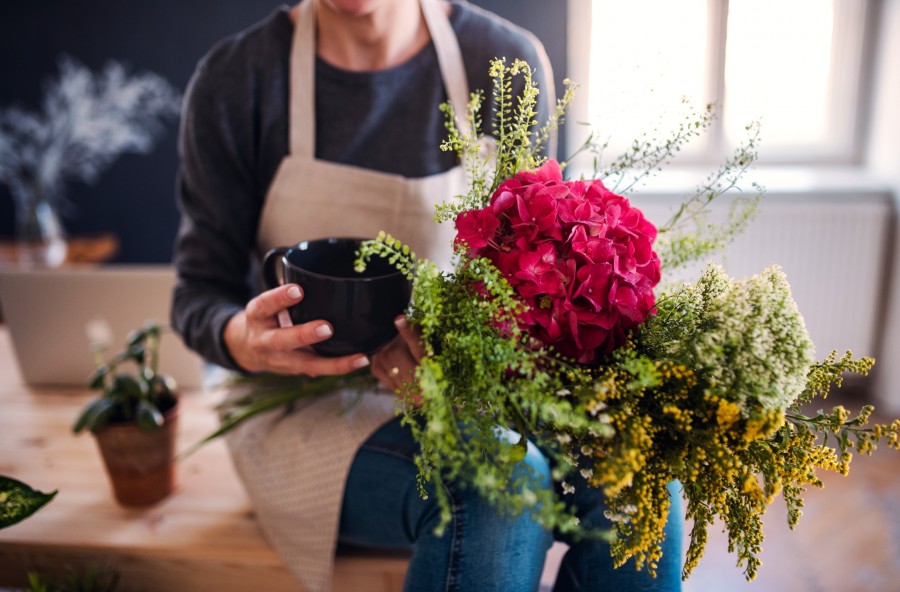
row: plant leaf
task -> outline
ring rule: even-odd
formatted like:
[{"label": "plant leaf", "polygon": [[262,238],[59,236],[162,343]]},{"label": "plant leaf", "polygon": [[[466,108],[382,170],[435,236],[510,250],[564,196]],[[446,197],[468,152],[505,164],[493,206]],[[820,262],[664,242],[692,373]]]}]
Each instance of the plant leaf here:
[{"label": "plant leaf", "polygon": [[91,389],[101,389],[104,385],[105,378],[110,371],[110,368],[104,364],[104,365],[97,367],[90,376],[88,382],[88,387]]},{"label": "plant leaf", "polygon": [[128,347],[126,354],[128,358],[134,360],[138,365],[142,365],[146,359],[146,348],[142,345],[134,345]]},{"label": "plant leaf", "polygon": [[32,515],[55,497],[57,491],[46,493],[40,492],[21,482],[5,476],[0,476],[0,529],[8,527]]},{"label": "plant leaf", "polygon": [[95,432],[107,424],[110,416],[118,403],[114,399],[102,398],[90,403],[84,410],[72,427],[74,433],[78,433],[86,428],[93,432]]},{"label": "plant leaf", "polygon": [[177,390],[177,384],[171,376],[159,374],[155,374],[150,382],[150,393],[157,398],[168,396],[169,397],[174,397]]},{"label": "plant leaf", "polygon": [[137,406],[137,423],[139,428],[144,431],[148,431],[156,429],[163,425],[164,419],[162,414],[156,406],[146,401],[140,400]]},{"label": "plant leaf", "polygon": [[527,453],[527,445],[528,441],[525,435],[522,434],[519,439],[512,447],[510,451],[510,462],[517,463],[524,459]]},{"label": "plant leaf", "polygon": [[148,338],[153,337],[159,337],[162,331],[163,327],[158,323],[150,321],[146,324],[144,328],[145,333]]},{"label": "plant leaf", "polygon": [[129,334],[126,339],[126,343],[128,348],[142,344],[146,340],[147,336],[147,330],[143,328],[141,329],[136,329]]},{"label": "plant leaf", "polygon": [[135,377],[125,374],[118,374],[115,378],[115,383],[113,387],[114,392],[122,395],[127,398],[132,398],[137,399],[146,393],[146,385],[142,385]]}]

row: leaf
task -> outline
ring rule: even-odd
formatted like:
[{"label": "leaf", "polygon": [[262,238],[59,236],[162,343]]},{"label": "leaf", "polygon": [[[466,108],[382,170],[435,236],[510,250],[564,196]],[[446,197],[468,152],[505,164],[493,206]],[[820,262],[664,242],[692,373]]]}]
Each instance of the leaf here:
[{"label": "leaf", "polygon": [[110,371],[110,368],[105,364],[96,368],[90,376],[88,382],[88,387],[91,389],[102,389],[106,377]]},{"label": "leaf", "polygon": [[139,381],[132,376],[124,374],[118,374],[115,378],[113,389],[114,392],[122,395],[127,398],[131,398],[138,399],[147,392],[147,387],[145,383]]},{"label": "leaf", "polygon": [[144,431],[150,431],[158,428],[164,424],[164,417],[156,406],[141,399],[137,406],[137,423],[139,428]]},{"label": "leaf", "polygon": [[29,571],[27,575],[30,588],[31,592],[47,592],[47,585],[42,582],[40,573],[33,571]]},{"label": "leaf", "polygon": [[177,389],[177,382],[170,376],[166,375],[156,374],[150,382],[150,394],[158,399],[162,397],[173,397]]},{"label": "leaf", "polygon": [[72,428],[74,433],[78,433],[86,428],[93,432],[95,432],[107,424],[110,416],[118,404],[115,400],[107,398],[101,398],[90,403],[85,409],[76,421]]},{"label": "leaf", "polygon": [[142,365],[146,358],[146,348],[142,345],[134,345],[128,347],[126,354],[127,358],[134,360],[137,364]]},{"label": "leaf", "polygon": [[222,421],[220,427],[177,455],[180,460],[186,458],[210,442],[226,434],[240,424],[257,415],[287,406],[294,402],[332,392],[338,389],[354,389],[361,390],[373,387],[377,383],[366,368],[340,376],[324,376],[313,378],[295,376],[263,374],[237,377],[231,383],[232,387],[252,387],[253,395],[220,406]]},{"label": "leaf", "polygon": [[147,329],[136,329],[130,333],[126,339],[126,344],[129,349],[134,346],[137,346],[141,344],[146,340],[147,336]]},{"label": "leaf", "polygon": [[30,516],[52,500],[56,496],[57,491],[46,493],[40,492],[21,482],[5,476],[0,476],[0,529],[8,527],[21,521]]},{"label": "leaf", "polygon": [[523,433],[517,443],[516,441],[510,451],[510,459],[513,463],[517,463],[523,460],[527,453],[527,445],[528,441],[525,435]]},{"label": "leaf", "polygon": [[162,331],[162,326],[158,323],[151,321],[145,325],[144,329],[147,338],[158,338]]}]

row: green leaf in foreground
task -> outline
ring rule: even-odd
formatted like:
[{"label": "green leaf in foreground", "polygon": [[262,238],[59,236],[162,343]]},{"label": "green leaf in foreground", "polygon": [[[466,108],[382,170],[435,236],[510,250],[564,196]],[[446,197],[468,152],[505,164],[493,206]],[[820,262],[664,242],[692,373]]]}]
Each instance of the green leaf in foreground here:
[{"label": "green leaf in foreground", "polygon": [[206,444],[229,432],[243,422],[257,415],[288,406],[302,400],[334,392],[340,389],[350,389],[362,392],[377,385],[367,367],[342,376],[324,376],[316,377],[268,374],[237,376],[228,381],[228,388],[246,390],[246,394],[236,399],[227,401],[218,406],[221,422],[219,428],[177,455],[180,460],[187,458]]},{"label": "green leaf in foreground", "polygon": [[8,527],[19,522],[32,515],[53,499],[58,491],[47,493],[40,492],[21,482],[4,476],[0,476],[0,529]]}]

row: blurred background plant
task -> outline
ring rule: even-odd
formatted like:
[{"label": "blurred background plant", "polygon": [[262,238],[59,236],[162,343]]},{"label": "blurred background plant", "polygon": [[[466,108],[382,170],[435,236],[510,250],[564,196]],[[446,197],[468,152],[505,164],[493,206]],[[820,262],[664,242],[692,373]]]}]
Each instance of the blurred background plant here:
[{"label": "blurred background plant", "polygon": [[78,570],[71,566],[66,566],[64,575],[54,578],[37,571],[28,571],[28,587],[20,592],[113,592],[118,589],[120,574],[115,570],[105,566],[90,566],[82,570]]},{"label": "blurred background plant", "polygon": [[93,183],[123,152],[148,153],[164,130],[166,122],[177,117],[180,111],[181,92],[160,76],[151,72],[131,73],[120,63],[112,61],[95,73],[66,54],[59,59],[59,76],[46,83],[42,107],[38,113],[15,105],[0,111],[0,182],[9,186],[16,208],[16,227],[21,263],[58,266],[66,257],[65,231],[59,217],[70,206],[65,197],[65,182],[70,181]]}]

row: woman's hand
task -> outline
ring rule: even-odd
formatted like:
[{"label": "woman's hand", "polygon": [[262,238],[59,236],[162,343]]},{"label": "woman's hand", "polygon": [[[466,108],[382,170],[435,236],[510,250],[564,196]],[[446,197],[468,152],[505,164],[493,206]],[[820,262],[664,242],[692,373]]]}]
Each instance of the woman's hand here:
[{"label": "woman's hand", "polygon": [[395,320],[399,335],[373,355],[371,373],[383,386],[397,393],[402,389],[403,384],[413,380],[416,368],[425,354],[425,350],[419,335],[408,323],[405,316],[399,316]]},{"label": "woman's hand", "polygon": [[250,301],[242,311],[232,317],[226,325],[223,336],[225,344],[236,363],[245,370],[251,372],[270,372],[280,374],[303,374],[309,376],[332,375],[342,375],[369,364],[369,360],[364,354],[354,354],[342,357],[321,357],[308,346],[328,339],[334,332],[327,321],[313,321],[300,325],[281,327],[278,321],[278,314],[302,300],[302,291],[297,284],[286,284],[262,293]]}]

